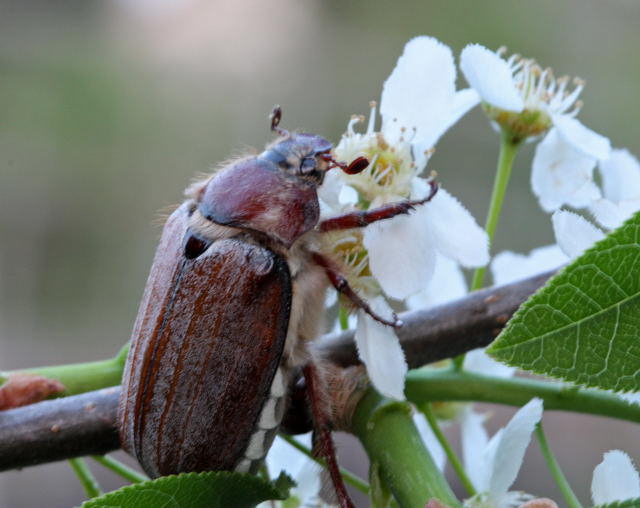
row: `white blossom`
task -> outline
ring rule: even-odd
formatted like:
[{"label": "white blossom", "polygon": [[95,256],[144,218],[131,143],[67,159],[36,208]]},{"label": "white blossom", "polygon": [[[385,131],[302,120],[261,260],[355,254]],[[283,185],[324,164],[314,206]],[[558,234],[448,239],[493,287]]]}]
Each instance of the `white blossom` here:
[{"label": "white blossom", "polygon": [[603,238],[608,231],[618,227],[640,209],[640,164],[636,158],[626,150],[616,148],[608,160],[599,162],[599,170],[602,176],[603,198],[593,201],[589,206],[590,212],[603,229],[599,228],[581,216],[566,210],[558,210],[552,216],[552,222],[557,242],[564,253],[571,258],[576,258],[595,243]]},{"label": "white blossom", "polygon": [[[473,404],[457,402],[440,402],[432,404],[432,409],[438,420],[438,424],[441,429],[445,429],[455,423],[461,423],[463,433],[462,440],[467,439],[463,434],[470,430],[469,426],[465,423],[468,418],[473,418],[475,414],[483,420],[484,416],[479,415],[473,411]],[[509,379],[515,373],[516,368],[499,363],[488,356],[482,347],[465,353],[464,370],[470,372]],[[413,417],[417,428],[425,445],[432,456],[438,468],[442,471],[446,463],[446,455],[439,442],[433,433],[426,419],[422,413],[416,412]],[[470,431],[477,432],[484,432],[484,428],[479,429],[472,426]],[[468,451],[473,454],[475,450],[471,449]]]},{"label": "white blossom", "polygon": [[533,249],[529,254],[521,254],[508,251],[504,251],[496,255],[491,262],[491,270],[493,277],[494,285],[500,285],[506,284],[539,274],[546,271],[558,268],[569,261],[569,256],[556,244]]},{"label": "white blossom", "polygon": [[[471,108],[477,104],[479,99],[477,93],[470,89],[455,91],[456,69],[451,49],[433,37],[420,36],[412,39],[405,45],[404,51],[383,87],[380,109],[383,121],[381,131],[389,144],[396,144],[408,132],[416,155],[416,162],[419,168],[425,162],[420,154],[432,148],[441,136]],[[415,129],[415,135],[411,134]]]},{"label": "white blossom", "polygon": [[428,423],[425,416],[420,411],[414,411],[413,420],[424,444],[432,457],[434,462],[440,471],[444,471],[446,463],[446,454],[440,443]]},{"label": "white blossom", "polygon": [[640,477],[629,456],[621,450],[613,450],[604,454],[603,461],[595,467],[592,478],[591,491],[592,501],[596,505],[606,504],[636,498],[640,498]]},{"label": "white blossom", "polygon": [[463,297],[467,294],[468,290],[467,284],[463,273],[459,265],[456,261],[437,252],[435,263],[433,276],[430,281],[428,286],[422,290],[414,294],[409,296],[406,300],[407,307],[412,310],[417,309],[424,309],[442,305]]},{"label": "white blossom", "polygon": [[465,371],[474,372],[480,374],[491,376],[506,378],[512,377],[516,370],[516,368],[500,363],[488,356],[485,352],[484,348],[477,348],[466,353],[464,363],[464,367]]},{"label": "white blossom", "polygon": [[[455,91],[456,69],[450,49],[434,38],[422,36],[408,42],[394,70],[384,84],[380,106],[382,120],[380,131],[375,131],[377,105],[373,104],[366,132],[356,132],[354,126],[363,119],[354,116],[335,150],[336,158],[347,162],[364,155],[371,161],[369,167],[360,174],[351,176],[337,172],[329,175],[319,192],[325,209],[334,214],[354,209],[372,209],[385,204],[410,199],[421,200],[431,193],[430,181],[421,177],[433,145],[439,137],[479,100],[473,90]],[[374,223],[365,228],[324,234],[324,248],[340,260],[341,268],[354,288],[387,318],[391,312],[381,295],[403,300],[428,288],[433,278],[437,260],[443,258],[442,265],[454,262],[466,267],[482,266],[489,260],[487,235],[455,197],[441,187],[432,200],[408,213]],[[403,398],[404,377],[407,367],[394,330],[376,321],[364,312],[359,311],[356,339],[360,356],[375,387],[383,394],[399,399]]]},{"label": "white blossom", "polygon": [[465,503],[468,507],[499,508],[508,508],[518,506],[531,497],[520,492],[508,491],[516,478],[523,461],[525,453],[536,425],[542,417],[543,405],[540,399],[535,398],[517,411],[508,424],[489,439],[483,424],[485,417],[468,408],[462,423],[462,441],[463,457],[466,471],[479,494]]},{"label": "white blossom", "polygon": [[[364,244],[368,251],[371,270],[387,295],[397,299],[403,299],[428,287],[433,275],[438,254],[455,261],[465,267],[476,267],[485,265],[489,260],[487,235],[461,203],[441,187],[430,203],[418,207],[411,214],[372,224],[364,232]],[[413,195],[419,199],[422,195]]]},{"label": "white blossom", "polygon": [[[296,482],[296,486],[291,489],[290,496],[298,502],[297,506],[291,503],[291,498],[285,506],[296,506],[308,508],[329,508],[320,498],[320,490],[322,486],[322,467],[281,438],[277,436],[267,455],[265,462],[270,475],[275,480],[283,470]],[[311,432],[294,438],[306,447],[311,447]],[[260,504],[258,508],[271,508],[284,506],[284,502],[276,501],[268,501]]]},{"label": "white blossom", "polygon": [[618,227],[634,213],[640,209],[640,163],[631,153],[623,149],[615,149],[608,160],[599,162],[598,168],[602,178],[603,198],[592,203],[590,207],[590,211],[598,223],[607,229],[614,229]]},{"label": "white blossom", "polygon": [[546,133],[546,137],[536,148],[531,179],[533,191],[545,211],[551,212],[565,204],[576,207],[586,207],[593,201],[600,198],[599,190],[593,180],[593,171],[598,161],[606,160],[610,154],[611,149],[609,140],[586,127],[575,118],[582,104],[577,100],[584,86],[580,80],[574,80],[574,90],[568,90],[569,78],[555,79],[550,69],[541,69],[535,61],[514,55],[505,61],[498,52],[493,52],[478,44],[466,46],[461,55],[461,68],[467,80],[479,94],[490,117],[511,135],[512,139],[521,140],[532,139]]},{"label": "white blossom", "polygon": [[597,241],[601,240],[605,235],[601,230],[582,217],[574,213],[564,210],[558,210],[552,216],[552,221],[554,232],[558,245],[569,258],[574,259],[582,254],[586,249],[590,247]]},{"label": "white blossom", "polygon": [[593,178],[597,160],[572,146],[564,140],[557,129],[552,129],[538,145],[535,152],[532,165],[531,182],[532,190],[537,197],[542,208],[548,213],[558,209],[564,204],[577,208],[584,208],[601,197],[601,193]]},{"label": "white blossom", "polygon": [[[404,381],[408,368],[405,358],[394,329],[375,320],[364,311],[358,310],[358,320],[355,333],[355,340],[359,355],[367,369],[370,378],[380,393],[386,396],[399,400],[404,400]],[[377,297],[370,300],[369,304],[376,313],[383,315],[391,315],[391,309],[382,297]]]}]

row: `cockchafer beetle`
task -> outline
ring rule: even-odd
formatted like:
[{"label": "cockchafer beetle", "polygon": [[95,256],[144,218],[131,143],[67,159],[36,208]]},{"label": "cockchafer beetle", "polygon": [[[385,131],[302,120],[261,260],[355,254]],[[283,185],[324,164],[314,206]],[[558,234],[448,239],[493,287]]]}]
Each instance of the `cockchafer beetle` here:
[{"label": "cockchafer beetle", "polygon": [[394,315],[391,321],[375,314],[350,286],[330,258],[316,249],[318,235],[328,231],[357,228],[404,213],[429,200],[437,189],[434,183],[431,195],[421,201],[403,201],[367,211],[355,211],[321,221],[317,190],[327,171],[337,166],[350,175],[365,170],[369,161],[361,156],[347,165],[333,160],[331,142],[315,134],[291,133],[279,127],[282,111],[276,106],[271,116],[271,129],[280,136],[261,153],[236,160],[187,189],[187,200],[171,214],[165,225],[139,309],[123,379],[118,419],[122,447],[135,456],[150,477],[194,471],[221,470],[256,473],[278,430],[286,404],[287,388],[293,372],[303,367],[316,430],[328,441],[322,444],[341,506],[351,506],[339,473],[328,431],[328,417],[321,405],[322,377],[308,351],[308,343],[318,336],[324,305],[324,293],[329,284],[375,319],[393,327],[401,324]]}]

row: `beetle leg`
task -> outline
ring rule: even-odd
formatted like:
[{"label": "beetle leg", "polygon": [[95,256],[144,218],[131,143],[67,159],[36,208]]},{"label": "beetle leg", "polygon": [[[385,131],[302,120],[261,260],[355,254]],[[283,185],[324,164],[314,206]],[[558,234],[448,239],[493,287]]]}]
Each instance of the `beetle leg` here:
[{"label": "beetle leg", "polygon": [[327,276],[331,283],[337,291],[346,297],[358,308],[364,311],[375,320],[385,325],[397,328],[401,327],[403,323],[394,312],[391,320],[385,318],[377,314],[364,299],[359,296],[351,287],[346,279],[333,265],[327,258],[318,253],[313,253],[313,260],[324,269]]},{"label": "beetle leg", "polygon": [[427,197],[420,200],[409,200],[386,204],[370,210],[362,211],[355,211],[330,218],[320,222],[317,227],[322,232],[349,229],[361,227],[365,227],[370,224],[381,220],[388,219],[400,214],[407,214],[417,206],[424,204],[431,200],[437,192],[439,186],[433,179],[430,183],[430,192]]},{"label": "beetle leg", "polygon": [[324,456],[338,499],[341,508],[355,508],[348,494],[338,465],[334,443],[331,434],[331,424],[328,403],[324,398],[327,392],[324,386],[323,380],[315,364],[309,362],[303,369],[306,384],[307,394],[313,417],[314,427],[314,454]]}]

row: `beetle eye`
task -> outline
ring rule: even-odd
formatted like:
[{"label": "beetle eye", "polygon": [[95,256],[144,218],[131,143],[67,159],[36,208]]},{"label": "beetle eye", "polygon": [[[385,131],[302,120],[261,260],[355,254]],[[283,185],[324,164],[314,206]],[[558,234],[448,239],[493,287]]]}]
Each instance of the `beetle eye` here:
[{"label": "beetle eye", "polygon": [[312,173],[316,170],[316,161],[314,157],[305,157],[302,161],[300,167],[300,173],[304,175]]}]

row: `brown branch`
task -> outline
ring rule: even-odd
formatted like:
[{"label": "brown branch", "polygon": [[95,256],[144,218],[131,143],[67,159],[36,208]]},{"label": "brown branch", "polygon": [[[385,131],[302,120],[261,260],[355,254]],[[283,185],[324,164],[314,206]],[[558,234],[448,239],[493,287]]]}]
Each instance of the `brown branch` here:
[{"label": "brown branch", "polygon": [[0,412],[0,471],[28,466],[80,456],[106,453],[119,447],[118,433],[115,427],[115,418],[120,389],[116,386],[79,395],[50,400],[18,408]]},{"label": "brown branch", "polygon": [[[103,454],[118,448],[119,444],[115,423],[119,389],[114,387],[79,395],[46,401],[27,406],[0,412],[0,471],[93,454]],[[511,284],[476,292],[454,302],[429,310],[408,312],[400,316],[405,324],[398,333],[410,367],[418,367],[425,364],[458,355],[491,342],[509,318],[526,298],[543,285],[554,272],[548,272]],[[353,332],[347,332],[327,336],[316,349],[324,356],[340,366],[357,365],[358,360],[353,340]],[[300,412],[300,407],[294,404],[291,411]]]},{"label": "brown branch", "polygon": [[[543,285],[556,271],[550,271],[517,282],[472,293],[463,298],[435,308],[404,313],[400,317],[405,324],[397,332],[410,368],[416,368],[432,362],[456,356],[476,348],[488,345],[498,334],[515,311],[529,296]],[[354,332],[350,330],[345,332],[324,337],[317,348],[318,352],[341,367],[358,364],[358,358],[353,338]]]}]

